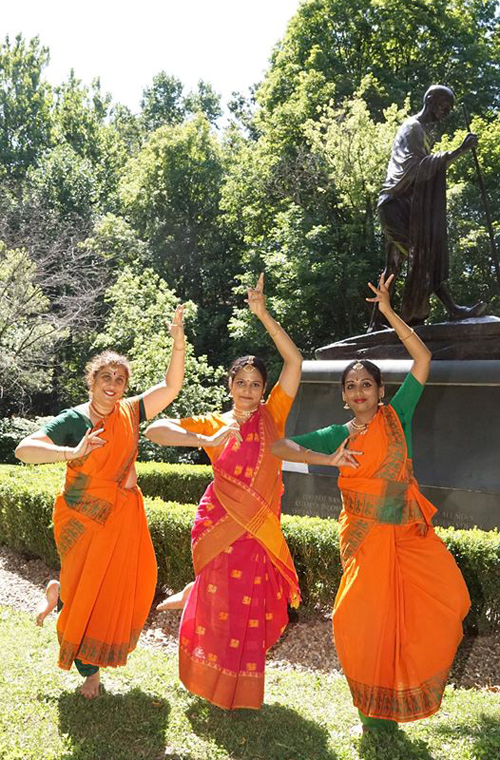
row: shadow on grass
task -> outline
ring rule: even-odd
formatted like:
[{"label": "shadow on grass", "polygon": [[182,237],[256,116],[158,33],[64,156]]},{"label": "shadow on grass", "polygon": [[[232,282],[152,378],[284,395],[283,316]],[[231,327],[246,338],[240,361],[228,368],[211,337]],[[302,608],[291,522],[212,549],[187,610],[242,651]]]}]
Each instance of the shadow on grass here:
[{"label": "shadow on grass", "polygon": [[165,736],[170,710],[170,704],[163,699],[136,688],[122,694],[103,693],[96,699],[88,700],[75,692],[64,692],[59,698],[59,722],[60,732],[70,738],[72,751],[64,756],[65,760],[139,760],[148,760],[159,757],[166,757]]},{"label": "shadow on grass", "polygon": [[435,730],[441,734],[444,738],[450,736],[468,738],[471,742],[470,752],[472,757],[483,758],[486,760],[493,760],[500,757],[500,710],[496,719],[490,715],[481,714],[473,719],[466,719],[462,722],[455,722],[451,725],[447,725],[437,726]]},{"label": "shadow on grass", "polygon": [[373,732],[365,734],[361,737],[357,748],[360,757],[364,760],[435,760],[435,756],[430,753],[426,742],[420,739],[412,740],[405,734],[404,729],[399,729],[393,733],[379,732]]},{"label": "shadow on grass", "polygon": [[291,709],[277,705],[265,705],[259,710],[246,710],[224,711],[200,699],[196,699],[186,712],[194,733],[199,736],[214,741],[219,747],[224,748],[233,760],[337,760],[337,754],[328,747],[329,732],[314,721],[307,720]]}]

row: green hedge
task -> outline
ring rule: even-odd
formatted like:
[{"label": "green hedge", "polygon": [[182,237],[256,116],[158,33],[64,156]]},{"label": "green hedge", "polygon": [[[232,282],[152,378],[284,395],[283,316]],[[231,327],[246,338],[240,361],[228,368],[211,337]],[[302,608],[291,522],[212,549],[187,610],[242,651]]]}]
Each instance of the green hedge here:
[{"label": "green hedge", "polygon": [[[206,485],[208,467],[180,465],[157,465],[139,464],[141,486],[147,495],[145,499],[148,518],[159,567],[159,585],[176,590],[193,578],[190,549],[190,532],[195,510],[195,504],[179,503],[179,496],[186,494],[199,496]],[[52,535],[51,517],[54,494],[62,481],[63,469],[57,464],[36,467],[0,465],[0,542],[20,551],[41,558],[54,568],[58,567],[58,559]],[[455,557],[465,577],[472,599],[472,608],[465,625],[471,633],[500,630],[500,535],[497,531],[457,530],[450,528],[437,531]],[[335,520],[283,515],[283,529],[298,571],[304,604],[309,607],[332,605],[341,577],[338,540],[338,525]],[[168,492],[168,501],[157,497]]]}]

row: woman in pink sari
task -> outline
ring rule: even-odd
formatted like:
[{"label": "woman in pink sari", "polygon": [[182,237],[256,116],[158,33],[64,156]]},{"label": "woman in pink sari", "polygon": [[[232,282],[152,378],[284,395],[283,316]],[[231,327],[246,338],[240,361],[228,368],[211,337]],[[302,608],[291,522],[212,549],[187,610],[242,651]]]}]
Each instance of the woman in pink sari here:
[{"label": "woman in pink sari", "polygon": [[234,406],[226,414],[212,413],[179,420],[160,420],[150,426],[146,434],[152,441],[165,445],[203,447],[212,461],[214,478],[199,503],[192,533],[192,552],[196,580],[181,592],[168,599],[159,609],[184,607],[179,636],[179,668],[181,680],[190,691],[225,709],[259,708],[263,700],[266,650],[277,641],[288,623],[287,602],[296,607],[300,599],[297,577],[291,556],[280,527],[280,506],[282,490],[281,463],[269,452],[272,442],[283,436],[286,419],[300,380],[302,357],[290,338],[265,309],[262,274],[256,288],[248,291],[248,306],[263,324],[285,361],[279,379],[264,404],[267,374],[264,363],[255,356],[244,356],[234,362],[229,371],[229,390]]}]

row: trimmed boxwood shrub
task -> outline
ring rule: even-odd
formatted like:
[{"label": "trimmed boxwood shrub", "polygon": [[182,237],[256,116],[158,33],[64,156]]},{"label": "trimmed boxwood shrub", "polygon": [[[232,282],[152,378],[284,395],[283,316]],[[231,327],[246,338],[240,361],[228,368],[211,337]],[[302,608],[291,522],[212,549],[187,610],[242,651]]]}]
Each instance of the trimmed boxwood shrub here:
[{"label": "trimmed boxwood shrub", "polygon": [[[178,590],[193,577],[190,548],[190,532],[196,508],[195,504],[186,504],[170,497],[185,488],[186,493],[199,495],[205,488],[208,467],[183,465],[148,465],[139,465],[141,485],[148,494],[145,499],[147,515],[159,566],[159,585]],[[54,568],[58,567],[58,558],[53,540],[51,518],[54,495],[61,485],[64,469],[60,465],[20,466],[0,465],[0,542],[18,550],[41,558]],[[496,531],[441,529],[437,532],[454,556],[465,577],[472,600],[472,608],[466,621],[469,632],[484,632],[500,630],[500,534]],[[283,515],[283,530],[293,556],[299,577],[304,604],[309,607],[332,606],[341,576],[337,520]],[[158,493],[169,493],[168,502],[159,498]]]},{"label": "trimmed boxwood shrub", "polygon": [[166,501],[175,501],[185,504],[196,504],[212,479],[212,470],[210,466],[202,465],[171,464],[150,462],[137,462],[136,466],[139,484],[144,496],[158,497]]}]

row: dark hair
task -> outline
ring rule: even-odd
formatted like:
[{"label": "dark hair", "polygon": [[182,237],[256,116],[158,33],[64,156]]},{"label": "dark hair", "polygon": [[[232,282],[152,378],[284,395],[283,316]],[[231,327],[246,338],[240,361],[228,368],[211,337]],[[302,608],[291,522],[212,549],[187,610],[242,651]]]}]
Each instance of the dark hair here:
[{"label": "dark hair", "polygon": [[97,373],[106,366],[111,366],[116,367],[121,366],[125,369],[127,376],[127,385],[130,377],[130,365],[127,358],[115,352],[107,350],[100,354],[96,355],[87,363],[85,371],[85,377],[88,388],[90,389],[94,380],[95,380]]},{"label": "dark hair", "polygon": [[247,355],[238,358],[232,363],[228,371],[228,380],[231,381],[240,370],[249,365],[258,370],[262,377],[264,386],[267,384],[267,370],[264,361],[258,357],[251,355]]},{"label": "dark hair", "polygon": [[361,364],[363,367],[375,381],[378,387],[384,385],[379,367],[371,361],[364,359],[351,361],[344,370],[342,374],[341,381],[342,390],[344,389],[347,376],[349,373],[356,365]]}]

